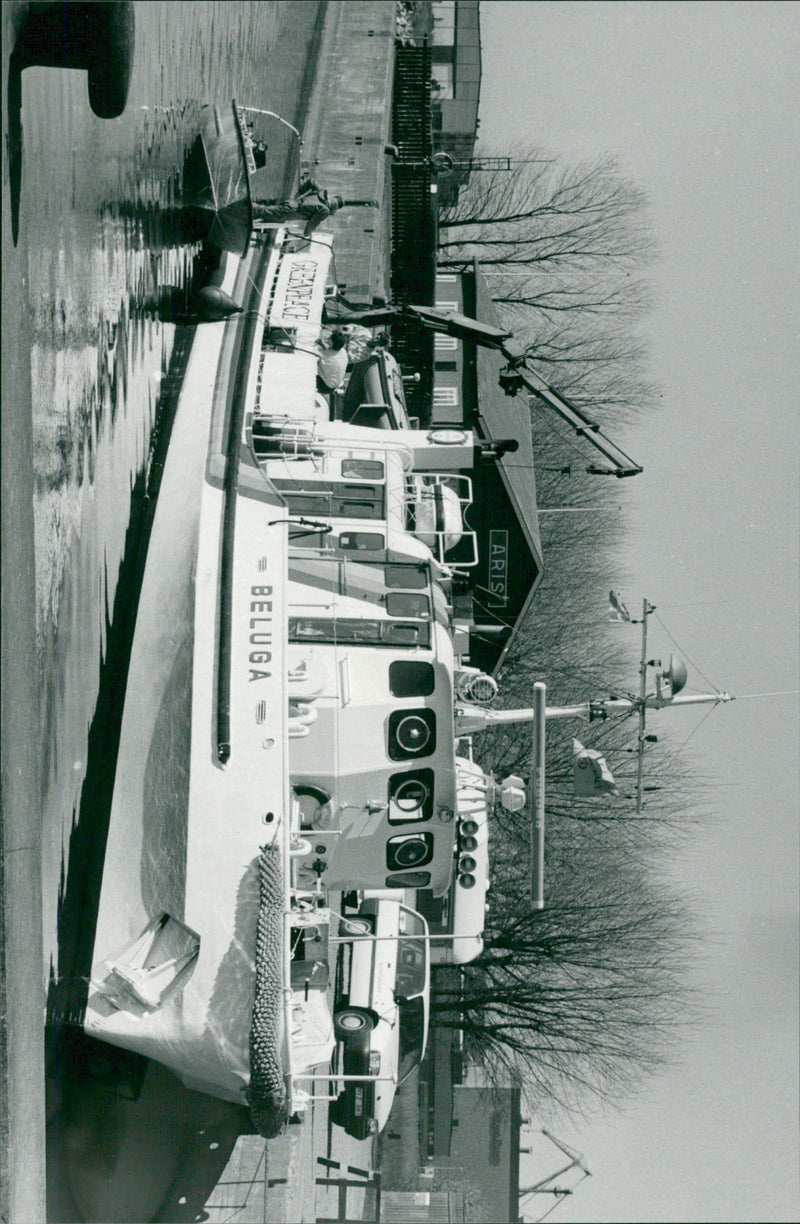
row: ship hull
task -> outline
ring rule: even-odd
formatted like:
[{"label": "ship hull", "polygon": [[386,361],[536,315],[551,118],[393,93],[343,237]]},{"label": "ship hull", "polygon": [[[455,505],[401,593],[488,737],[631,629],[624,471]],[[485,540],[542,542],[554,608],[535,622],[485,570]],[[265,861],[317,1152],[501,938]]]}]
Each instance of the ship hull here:
[{"label": "ship hull", "polygon": [[[138,612],[124,711],[84,1028],[94,1036],[151,1057],[171,1068],[187,1085],[242,1104],[249,1079],[249,1033],[255,987],[255,951],[259,901],[258,860],[262,846],[280,841],[289,812],[286,719],[286,513],[281,499],[247,460],[240,421],[257,377],[260,325],[240,319],[201,328],[190,356],[162,479]],[[259,251],[227,272],[223,288],[248,306],[259,306],[271,264]]]}]

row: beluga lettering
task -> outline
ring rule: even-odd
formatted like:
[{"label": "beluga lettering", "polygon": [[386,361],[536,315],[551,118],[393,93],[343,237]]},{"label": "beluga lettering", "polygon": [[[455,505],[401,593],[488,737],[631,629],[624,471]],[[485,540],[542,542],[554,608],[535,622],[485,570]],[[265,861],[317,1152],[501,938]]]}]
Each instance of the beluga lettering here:
[{"label": "beluga lettering", "polygon": [[273,642],[272,631],[272,586],[251,586],[251,597],[249,609],[251,615],[249,621],[249,642],[251,649],[249,655],[249,682],[270,678],[271,672],[263,670],[263,665],[270,663],[272,658],[271,646]]}]

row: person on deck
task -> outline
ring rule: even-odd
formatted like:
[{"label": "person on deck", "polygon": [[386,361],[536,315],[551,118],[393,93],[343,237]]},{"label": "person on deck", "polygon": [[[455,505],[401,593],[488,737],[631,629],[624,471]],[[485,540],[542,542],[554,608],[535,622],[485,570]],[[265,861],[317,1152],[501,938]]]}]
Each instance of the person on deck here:
[{"label": "person on deck", "polygon": [[340,329],[334,329],[330,334],[329,340],[327,345],[320,344],[317,372],[317,390],[326,395],[342,386],[348,363],[347,337]]}]

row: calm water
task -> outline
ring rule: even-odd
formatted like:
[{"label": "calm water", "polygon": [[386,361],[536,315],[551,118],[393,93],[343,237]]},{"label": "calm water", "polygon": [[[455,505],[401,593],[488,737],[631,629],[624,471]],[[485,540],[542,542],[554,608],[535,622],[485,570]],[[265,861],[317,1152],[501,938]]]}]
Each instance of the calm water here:
[{"label": "calm water", "polygon": [[153,306],[166,287],[186,288],[196,248],[179,245],[173,218],[180,200],[183,157],[196,132],[202,103],[238,101],[274,110],[296,123],[302,119],[305,71],[319,9],[317,3],[137,3],[135,67],[126,111],[118,121],[98,121],[89,109],[85,73],[33,68],[23,74],[24,159],[20,209],[26,223],[17,257],[27,262],[34,446],[37,619],[43,700],[42,757],[46,797],[43,882],[45,970],[53,977],[59,973],[58,927],[67,940],[82,890],[76,888],[76,830],[91,828],[86,809],[104,801],[121,703],[148,517],[148,481],[191,338],[190,329],[159,320]]}]

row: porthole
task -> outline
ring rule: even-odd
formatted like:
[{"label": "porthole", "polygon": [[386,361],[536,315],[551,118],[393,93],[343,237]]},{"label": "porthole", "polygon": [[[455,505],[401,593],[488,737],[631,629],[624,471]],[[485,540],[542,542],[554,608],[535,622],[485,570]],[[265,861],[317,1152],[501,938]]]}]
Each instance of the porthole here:
[{"label": "porthole", "polygon": [[390,779],[389,788],[389,823],[401,823],[431,819],[433,813],[434,775],[432,769],[422,769],[411,772],[394,774]]},{"label": "porthole", "polygon": [[388,751],[389,757],[394,760],[400,760],[429,755],[436,749],[436,724],[434,711],[425,708],[414,710],[399,710],[392,713],[389,718]]},{"label": "porthole", "polygon": [[423,832],[394,836],[388,842],[386,848],[386,859],[387,867],[392,871],[400,871],[423,866],[431,860],[433,853],[433,834],[429,832]]}]

